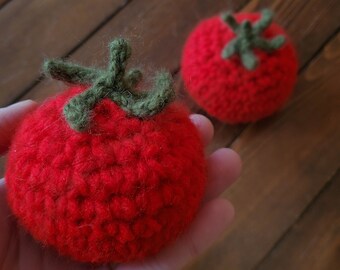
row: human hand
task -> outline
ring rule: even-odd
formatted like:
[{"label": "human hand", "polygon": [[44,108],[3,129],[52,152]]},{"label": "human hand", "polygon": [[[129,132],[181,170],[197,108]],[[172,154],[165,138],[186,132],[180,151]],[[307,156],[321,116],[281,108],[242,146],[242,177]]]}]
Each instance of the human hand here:
[{"label": "human hand", "polygon": [[[6,199],[6,188],[4,179],[0,179],[0,269],[5,270],[13,269],[24,270],[40,270],[45,269],[52,270],[97,269],[142,270],[154,269],[165,270],[181,269],[185,265],[202,253],[217,239],[230,223],[233,218],[234,212],[232,205],[227,200],[217,197],[236,180],[240,172],[241,164],[239,156],[233,151],[229,149],[219,149],[207,158],[209,177],[205,197],[200,210],[190,228],[174,243],[156,256],[139,263],[132,263],[116,265],[95,266],[77,263],[60,256],[56,252],[37,243],[17,224],[8,207]],[[37,103],[30,101],[24,101],[5,108],[0,109],[0,154],[4,154],[7,150],[16,127],[22,118],[37,107]],[[207,118],[201,115],[191,115],[191,119],[200,133],[206,146],[213,138],[213,126]]]}]

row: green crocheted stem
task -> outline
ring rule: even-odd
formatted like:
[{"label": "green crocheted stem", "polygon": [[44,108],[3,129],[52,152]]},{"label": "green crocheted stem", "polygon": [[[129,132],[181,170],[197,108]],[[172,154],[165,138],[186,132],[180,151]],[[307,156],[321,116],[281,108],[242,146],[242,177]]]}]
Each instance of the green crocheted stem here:
[{"label": "green crocheted stem", "polygon": [[56,59],[57,60],[46,60],[43,65],[43,69],[44,73],[50,76],[55,79],[59,80],[73,84],[92,84],[98,76],[98,70],[91,68],[83,67],[76,64],[71,63]]},{"label": "green crocheted stem", "polygon": [[71,128],[77,131],[83,131],[88,128],[91,118],[91,113],[94,107],[104,98],[109,98],[124,110],[135,117],[144,118],[150,117],[162,111],[164,107],[174,99],[175,95],[173,88],[173,81],[171,75],[167,72],[160,72],[155,76],[153,88],[149,91],[139,92],[135,91],[135,88],[142,79],[142,74],[140,70],[134,69],[126,72],[127,61],[131,54],[131,50],[126,40],[122,39],[117,39],[109,44],[110,56],[109,63],[106,70],[83,67],[79,65],[59,60],[47,60],[44,64],[44,72],[53,78],[73,84],[91,85],[90,88],[74,97],[65,105],[64,110],[65,117]]},{"label": "green crocheted stem", "polygon": [[272,12],[267,9],[262,11],[260,20],[252,25],[250,21],[246,20],[239,24],[230,12],[225,13],[221,15],[221,19],[226,22],[236,35],[236,37],[229,42],[223,49],[221,55],[222,59],[227,59],[234,55],[239,55],[239,56],[244,67],[249,70],[253,70],[257,67],[258,63],[258,59],[255,55],[253,51],[255,49],[260,49],[269,53],[270,53],[282,47],[285,42],[285,36],[279,35],[271,39],[266,39],[261,36],[266,29],[271,25],[273,16]]}]

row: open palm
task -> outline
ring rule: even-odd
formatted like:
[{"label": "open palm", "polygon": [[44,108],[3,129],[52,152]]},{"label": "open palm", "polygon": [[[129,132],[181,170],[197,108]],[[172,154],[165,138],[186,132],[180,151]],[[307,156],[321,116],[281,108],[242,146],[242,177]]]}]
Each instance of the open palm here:
[{"label": "open palm", "polygon": [[[178,240],[155,257],[139,263],[97,266],[77,263],[58,255],[55,251],[36,242],[17,223],[6,202],[6,188],[4,179],[0,179],[0,270],[39,270],[46,269],[51,270],[95,269],[140,270],[153,269],[166,270],[180,269],[189,262],[204,251],[216,240],[229,224],[233,217],[233,207],[227,200],[217,197],[236,180],[240,172],[241,163],[237,154],[229,149],[219,149],[207,158],[209,173],[209,179],[206,194],[201,208],[192,225],[185,234],[181,236]],[[37,104],[31,101],[24,101],[5,108],[0,109],[0,154],[4,154],[7,150],[12,136],[17,125],[25,114],[35,109]],[[213,135],[213,128],[211,122],[205,117],[201,115],[191,115],[191,119],[198,129],[205,144],[209,143]]]}]

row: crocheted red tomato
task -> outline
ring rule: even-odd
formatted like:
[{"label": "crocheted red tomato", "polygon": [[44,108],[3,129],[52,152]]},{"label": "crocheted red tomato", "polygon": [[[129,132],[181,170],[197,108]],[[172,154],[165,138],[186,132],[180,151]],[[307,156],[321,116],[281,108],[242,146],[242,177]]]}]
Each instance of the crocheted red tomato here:
[{"label": "crocheted red tomato", "polygon": [[78,261],[97,263],[134,261],[156,254],[160,249],[174,240],[187,228],[197,212],[204,192],[206,180],[206,169],[202,144],[197,131],[189,119],[187,111],[180,105],[172,102],[174,95],[170,74],[160,72],[156,77],[153,91],[139,92],[133,90],[142,77],[140,71],[133,70],[125,75],[126,61],[130,55],[130,50],[125,40],[119,39],[110,44],[111,58],[108,70],[100,71],[56,60],[47,62],[45,66],[46,72],[56,78],[76,85],[66,92],[47,101],[25,119],[15,136],[9,156],[6,176],[9,204],[23,226],[38,240],[45,244],[56,248],[61,254],[69,256]]},{"label": "crocheted red tomato", "polygon": [[270,115],[282,107],[290,95],[295,84],[297,73],[297,57],[293,46],[283,29],[272,21],[272,13],[265,9],[262,14],[254,13],[237,13],[234,18],[229,12],[219,17],[214,17],[201,22],[188,38],[184,49],[182,61],[182,74],[185,85],[192,98],[208,113],[222,121],[229,123],[238,123],[255,121]]}]

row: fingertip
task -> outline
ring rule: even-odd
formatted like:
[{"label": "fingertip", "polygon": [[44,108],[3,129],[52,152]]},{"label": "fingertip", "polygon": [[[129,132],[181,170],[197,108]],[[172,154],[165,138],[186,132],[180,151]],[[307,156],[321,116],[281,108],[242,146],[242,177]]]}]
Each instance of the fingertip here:
[{"label": "fingertip", "polygon": [[225,167],[224,168],[227,173],[228,173],[230,178],[237,179],[240,175],[242,168],[242,161],[239,154],[232,149],[228,148],[221,148],[217,150],[209,157],[214,161],[211,163],[218,163],[214,165]]},{"label": "fingertip", "polygon": [[235,209],[232,203],[228,200],[224,198],[216,198],[216,203],[220,205],[219,207],[221,212],[224,213],[220,216],[224,218],[224,222],[226,227],[231,223],[235,216]]},{"label": "fingertip", "polygon": [[234,208],[232,204],[226,199],[222,198],[217,198],[206,203],[202,209],[201,209],[193,223],[191,228],[188,233],[186,240],[188,240],[185,242],[192,243],[185,248],[190,251],[190,247],[194,246],[193,252],[189,252],[191,256],[187,257],[187,260],[191,259],[201,254],[206,250],[216,241],[221,238],[223,234],[232,222],[234,217]]},{"label": "fingertip", "polygon": [[200,114],[194,114],[190,115],[190,117],[191,120],[196,127],[199,132],[202,139],[205,145],[208,145],[212,139],[214,134],[214,129],[213,125],[210,120],[206,117]]},{"label": "fingertip", "polygon": [[35,101],[29,100],[25,100],[20,102],[13,104],[4,108],[0,108],[0,154],[4,153],[7,149],[14,131],[26,114],[34,110],[38,105]]},{"label": "fingertip", "polygon": [[208,201],[218,196],[226,190],[230,186],[235,182],[240,175],[242,166],[240,156],[236,152],[231,149],[226,148],[219,149],[211,154],[207,160],[208,170],[208,182],[205,196],[204,201]]}]

